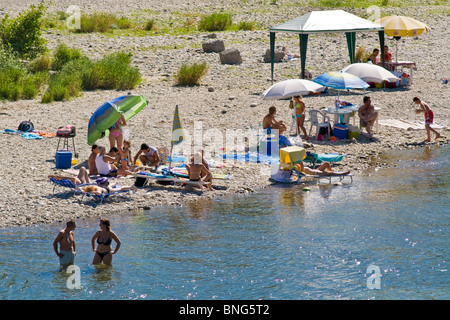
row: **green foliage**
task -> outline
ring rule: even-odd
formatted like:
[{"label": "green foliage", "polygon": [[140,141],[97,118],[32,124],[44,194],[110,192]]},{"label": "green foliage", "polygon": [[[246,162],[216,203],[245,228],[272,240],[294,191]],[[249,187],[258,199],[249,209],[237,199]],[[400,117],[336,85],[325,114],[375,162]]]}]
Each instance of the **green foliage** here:
[{"label": "green foliage", "polygon": [[0,48],[0,99],[12,100],[27,99],[31,99],[35,98],[46,79],[46,73],[41,73],[31,74],[23,64],[17,60],[13,54],[5,50]]},{"label": "green foliage", "polygon": [[249,31],[255,30],[255,23],[253,22],[240,21],[238,25],[238,30]]},{"label": "green foliage", "polygon": [[41,20],[46,11],[46,8],[42,1],[38,7],[31,5],[29,11],[23,11],[15,18],[10,18],[7,14],[0,22],[0,35],[1,43],[4,48],[8,48],[18,56],[25,59],[33,59],[46,50],[46,43],[45,39],[41,37]]},{"label": "green foliage", "polygon": [[35,73],[38,72],[47,71],[51,70],[52,66],[53,60],[52,56],[48,53],[44,53],[44,54],[38,57],[32,61],[30,62],[29,67],[30,70]]},{"label": "green foliage", "polygon": [[113,29],[126,29],[132,27],[132,23],[128,18],[124,17],[118,17],[112,14],[99,12],[101,13],[86,14],[82,14],[80,18],[80,29],[74,29],[75,32],[80,33],[105,32],[109,32]]},{"label": "green foliage", "polygon": [[64,65],[68,63],[69,61],[78,59],[84,56],[81,50],[73,48],[69,48],[66,44],[62,43],[56,49],[54,53],[54,60],[52,64],[52,69],[58,71],[62,69]]},{"label": "green foliage", "polygon": [[144,29],[148,31],[150,31],[154,29],[155,25],[155,20],[153,19],[151,19],[147,21],[145,26]]},{"label": "green foliage", "polygon": [[206,16],[202,18],[201,19],[199,23],[198,28],[200,31],[223,31],[225,30],[232,25],[232,15],[229,13],[213,13],[212,15]]},{"label": "green foliage", "polygon": [[139,69],[130,65],[132,58],[131,54],[119,53],[113,53],[98,61],[92,61],[84,56],[70,60],[62,66],[61,71],[53,75],[50,79],[48,88],[42,98],[42,103],[48,103],[54,101],[64,101],[81,94],[83,90],[108,89],[127,90],[135,88],[141,82],[141,75]]},{"label": "green foliage", "polygon": [[178,85],[191,86],[198,85],[201,78],[205,75],[209,68],[206,62],[201,63],[183,64],[180,68],[177,73],[176,80]]},{"label": "green foliage", "polygon": [[101,60],[93,64],[92,68],[89,73],[85,73],[83,83],[86,90],[101,89],[110,89],[127,90],[135,88],[141,82],[141,75],[139,69],[131,66],[132,55],[124,53],[114,53],[105,57]]}]

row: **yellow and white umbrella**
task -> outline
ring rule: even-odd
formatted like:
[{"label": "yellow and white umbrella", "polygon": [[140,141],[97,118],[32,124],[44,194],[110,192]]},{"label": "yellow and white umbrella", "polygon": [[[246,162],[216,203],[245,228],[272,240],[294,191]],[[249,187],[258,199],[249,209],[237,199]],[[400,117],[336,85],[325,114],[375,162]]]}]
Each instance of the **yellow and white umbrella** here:
[{"label": "yellow and white umbrella", "polygon": [[[384,27],[384,31],[386,35],[395,37],[396,40],[398,40],[402,37],[408,36],[413,37],[421,34],[425,31],[427,33],[432,29],[424,23],[409,17],[396,15],[392,16],[384,17],[373,22],[379,24]],[[396,45],[396,52],[397,50],[397,43]],[[397,58],[397,52],[396,54],[396,60]]]}]

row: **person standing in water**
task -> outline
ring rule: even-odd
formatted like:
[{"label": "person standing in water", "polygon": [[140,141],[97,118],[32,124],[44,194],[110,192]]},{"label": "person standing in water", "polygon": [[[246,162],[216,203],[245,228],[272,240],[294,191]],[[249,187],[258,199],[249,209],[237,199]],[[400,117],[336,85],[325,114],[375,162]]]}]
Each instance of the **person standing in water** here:
[{"label": "person standing in water", "polygon": [[[73,231],[76,227],[74,220],[69,220],[66,224],[66,228],[60,231],[55,239],[53,243],[54,250],[56,254],[59,258],[60,264],[60,268],[62,269],[74,264],[74,260],[76,255],[76,248]],[[59,245],[59,253],[58,250],[58,243]]]},{"label": "person standing in water", "polygon": [[[106,265],[111,265],[113,256],[119,249],[121,245],[121,241],[117,236],[111,229],[110,221],[104,218],[100,220],[100,230],[96,232],[91,241],[94,253],[93,264],[96,265],[102,263]],[[112,240],[116,241],[116,246],[114,251],[112,251]],[[97,242],[97,250],[95,247],[95,242]]]}]

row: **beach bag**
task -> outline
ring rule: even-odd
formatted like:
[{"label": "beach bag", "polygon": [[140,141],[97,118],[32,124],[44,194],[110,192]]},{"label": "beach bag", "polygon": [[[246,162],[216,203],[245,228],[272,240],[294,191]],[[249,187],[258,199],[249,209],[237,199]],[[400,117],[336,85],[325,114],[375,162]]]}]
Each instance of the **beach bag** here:
[{"label": "beach bag", "polygon": [[34,130],[34,126],[32,122],[30,121],[22,121],[19,125],[18,130],[21,131],[26,132],[30,132]]}]

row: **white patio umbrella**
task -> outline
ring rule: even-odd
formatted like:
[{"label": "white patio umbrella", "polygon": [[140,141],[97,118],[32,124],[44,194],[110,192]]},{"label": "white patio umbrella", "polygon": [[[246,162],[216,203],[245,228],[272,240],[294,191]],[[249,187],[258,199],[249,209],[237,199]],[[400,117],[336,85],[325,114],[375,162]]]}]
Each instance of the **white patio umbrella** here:
[{"label": "white patio umbrella", "polygon": [[340,71],[346,72],[355,76],[367,82],[381,83],[384,81],[392,82],[400,79],[393,74],[393,73],[380,66],[372,64],[364,63],[355,63],[345,67]]},{"label": "white patio umbrella", "polygon": [[322,91],[326,88],[312,81],[303,79],[289,79],[277,83],[273,85],[262,93],[263,99],[266,100],[287,99],[298,95],[305,95],[311,92],[317,92]]}]

